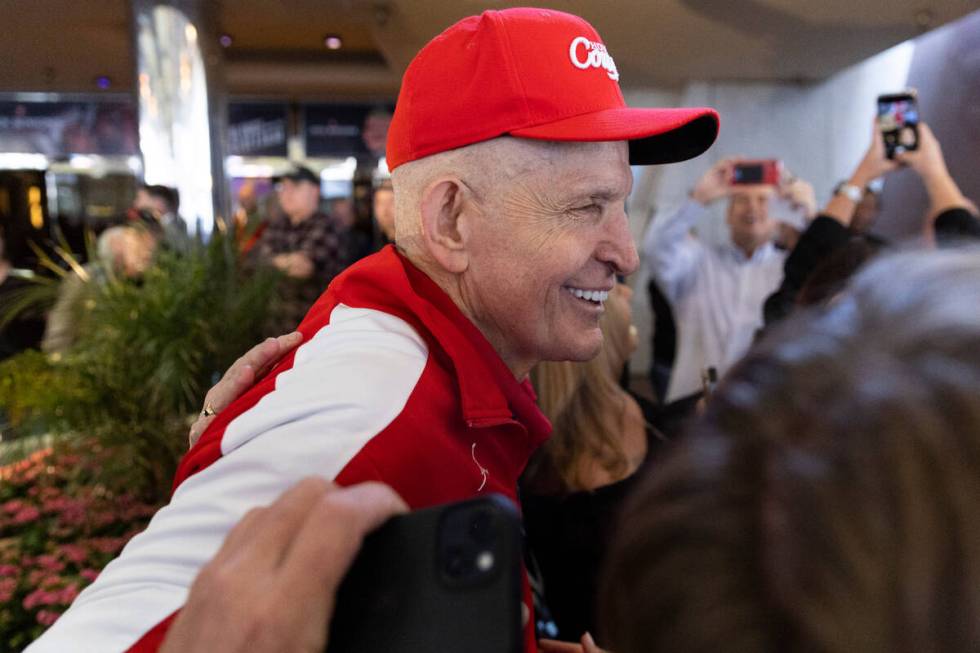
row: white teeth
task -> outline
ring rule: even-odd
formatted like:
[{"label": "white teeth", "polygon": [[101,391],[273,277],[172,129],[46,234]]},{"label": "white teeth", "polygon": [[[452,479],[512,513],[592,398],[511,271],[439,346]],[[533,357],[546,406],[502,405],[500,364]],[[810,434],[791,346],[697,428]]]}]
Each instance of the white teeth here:
[{"label": "white teeth", "polygon": [[609,295],[609,291],[595,290],[586,290],[568,287],[568,290],[576,297],[590,301],[601,303],[606,301]]}]

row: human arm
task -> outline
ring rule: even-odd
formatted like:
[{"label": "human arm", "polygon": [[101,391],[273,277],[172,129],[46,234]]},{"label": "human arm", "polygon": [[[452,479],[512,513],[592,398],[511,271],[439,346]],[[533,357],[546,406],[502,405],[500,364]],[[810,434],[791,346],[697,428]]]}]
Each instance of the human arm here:
[{"label": "human arm", "polygon": [[953,207],[940,213],[933,222],[933,228],[937,242],[941,245],[951,243],[960,243],[965,241],[980,240],[980,219],[975,212],[963,207]]},{"label": "human arm", "polygon": [[78,274],[69,273],[60,283],[56,300],[54,305],[48,314],[41,343],[41,350],[48,354],[62,353],[71,348],[77,338],[81,309],[87,294],[91,289],[88,281],[84,280]]},{"label": "human arm", "polygon": [[41,639],[32,653],[54,653],[66,650],[152,650],[150,634],[167,630],[163,622],[184,604],[190,586],[201,567],[214,556],[228,532],[251,509],[269,504],[299,479],[313,474],[345,485],[382,478],[410,502],[403,489],[410,485],[403,478],[377,472],[377,465],[391,462],[386,457],[367,453],[373,440],[396,420],[411,395],[429,358],[424,340],[404,321],[377,311],[339,307],[331,313],[331,323],[314,333],[283,367],[263,379],[239,401],[227,408],[182,462],[171,503],[159,510],[146,530],[129,541],[121,556],[112,562]]},{"label": "human arm", "polygon": [[[863,158],[845,183],[863,191],[870,182],[898,168],[898,163],[887,158],[882,137],[875,121],[870,144]],[[833,195],[820,214],[836,221],[845,227],[849,227],[853,218],[857,203],[854,199],[843,193],[838,192]]]},{"label": "human arm", "polygon": [[[815,217],[817,208],[815,192],[812,184],[794,176],[790,176],[778,186],[778,193],[780,197],[787,201],[794,211],[798,212],[803,219],[804,224],[808,224]],[[788,222],[779,221],[776,225],[774,242],[777,247],[786,251],[792,251],[799,241],[802,231]]]},{"label": "human arm", "polygon": [[189,433],[189,446],[193,447],[201,435],[217,414],[223,410],[253,385],[255,381],[263,376],[287,354],[301,343],[304,336],[299,332],[294,332],[275,338],[269,338],[255,346],[231,365],[216,385],[211,388],[205,396],[202,411],[191,427]]},{"label": "human arm", "polygon": [[341,488],[313,476],[293,486],[268,507],[253,509],[231,530],[215,556],[201,570],[191,588],[185,607],[172,625],[160,651],[166,653],[320,653],[326,647],[329,622],[333,613],[337,590],[366,536],[391,517],[406,511],[407,506],[390,487],[375,482]]},{"label": "human arm", "polygon": [[826,215],[819,215],[806,229],[784,263],[784,273],[782,281],[778,289],[766,299],[763,308],[764,324],[769,325],[789,315],[795,306],[797,297],[807,279],[820,262],[837,249],[847,243],[851,235],[847,228],[836,220]]},{"label": "human arm", "polygon": [[[798,294],[814,269],[834,251],[848,242],[851,235],[849,230],[857,204],[855,200],[843,193],[835,193],[822,210],[805,229],[784,263],[784,275],[780,287],[768,297],[763,307],[764,322],[768,325],[786,317],[795,307]],[[898,167],[896,163],[887,159],[882,139],[875,122],[872,130],[871,141],[866,153],[845,183],[863,191],[871,181]]]},{"label": "human arm", "polygon": [[[950,174],[943,155],[940,143],[926,123],[919,123],[919,145],[918,149],[897,154],[896,158],[903,164],[913,169],[921,178],[928,194],[930,205],[927,216],[926,228],[933,231],[938,239],[953,237],[980,237],[980,227],[977,223],[975,206],[964,196]],[[967,216],[973,216],[972,220]]]},{"label": "human arm", "polygon": [[652,221],[646,232],[643,242],[643,252],[651,274],[670,301],[676,301],[690,283],[702,252],[702,247],[690,234],[690,230],[708,205],[727,196],[730,192],[729,182],[736,159],[724,159],[711,167],[699,180],[692,189],[690,199],[675,213],[658,217]]},{"label": "human arm", "polygon": [[300,252],[290,252],[276,255],[271,260],[273,265],[288,276],[297,279],[309,279],[314,275],[315,269],[314,263],[307,254]]},{"label": "human arm", "polygon": [[809,222],[815,217],[817,210],[817,205],[814,187],[809,182],[797,177],[791,177],[781,184],[778,190],[780,196],[789,202],[793,209],[800,212],[805,221]]}]

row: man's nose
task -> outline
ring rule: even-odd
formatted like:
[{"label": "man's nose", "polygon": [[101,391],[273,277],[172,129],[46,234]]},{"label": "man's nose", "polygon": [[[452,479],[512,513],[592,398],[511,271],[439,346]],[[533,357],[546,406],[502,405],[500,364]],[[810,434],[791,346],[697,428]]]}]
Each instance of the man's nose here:
[{"label": "man's nose", "polygon": [[599,260],[613,267],[615,274],[626,276],[635,271],[639,265],[639,256],[629,226],[628,218],[624,210],[617,215],[611,218],[607,227],[607,236],[600,245],[596,253]]}]

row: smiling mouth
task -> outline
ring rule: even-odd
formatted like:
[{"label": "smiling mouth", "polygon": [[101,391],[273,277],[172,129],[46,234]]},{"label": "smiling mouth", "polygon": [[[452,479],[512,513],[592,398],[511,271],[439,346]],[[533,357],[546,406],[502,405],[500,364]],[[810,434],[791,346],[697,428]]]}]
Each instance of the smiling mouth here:
[{"label": "smiling mouth", "polygon": [[564,286],[563,288],[573,296],[580,300],[587,302],[594,306],[601,307],[608,298],[610,293],[608,290],[591,290]]}]

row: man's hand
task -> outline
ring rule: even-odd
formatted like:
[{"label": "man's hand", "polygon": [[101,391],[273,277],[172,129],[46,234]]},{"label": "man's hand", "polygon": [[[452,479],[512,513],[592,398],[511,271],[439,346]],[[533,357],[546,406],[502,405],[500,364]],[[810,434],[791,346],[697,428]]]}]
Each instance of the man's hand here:
[{"label": "man's hand", "polygon": [[606,653],[596,645],[592,637],[589,633],[584,633],[579,644],[546,639],[539,640],[539,650],[543,653]]},{"label": "man's hand", "polygon": [[813,187],[810,183],[798,178],[790,177],[790,179],[779,188],[779,195],[790,203],[794,210],[802,211],[806,219],[810,220],[816,215],[817,207],[816,195]]},{"label": "man's hand", "polygon": [[853,185],[863,189],[873,180],[883,176],[899,167],[898,162],[887,158],[882,136],[876,119],[873,123],[871,142],[864,156],[848,182]]},{"label": "man's hand", "polygon": [[774,243],[780,248],[786,251],[792,251],[800,240],[801,232],[795,227],[779,220],[776,224]]},{"label": "man's hand", "polygon": [[314,272],[314,266],[312,260],[306,255],[301,252],[293,252],[276,255],[272,259],[272,264],[288,276],[293,278],[302,279],[310,278]]},{"label": "man's hand", "polygon": [[940,144],[927,124],[919,123],[918,130],[919,140],[918,149],[895,154],[897,161],[913,169],[925,180],[949,175]]},{"label": "man's hand", "polygon": [[184,607],[173,624],[161,649],[161,653],[321,653],[326,646],[329,621],[333,613],[337,588],[352,563],[365,536],[394,515],[405,512],[408,508],[390,487],[376,483],[366,483],[341,489],[319,478],[307,478],[286,492],[271,506],[251,510],[227,536],[219,552],[198,574]]},{"label": "man's hand", "polygon": [[930,206],[925,225],[927,232],[931,234],[933,221],[942,212],[948,209],[959,207],[974,210],[975,206],[965,197],[949,173],[943,156],[940,144],[928,125],[920,122],[918,127],[919,141],[917,150],[896,154],[897,159],[917,172],[923,181],[930,199]]},{"label": "man's hand", "polygon": [[734,158],[726,158],[713,165],[698,181],[691,192],[692,199],[705,206],[717,200],[727,196],[731,193],[730,181],[732,176],[734,167],[740,159]]},{"label": "man's hand", "polygon": [[276,338],[269,338],[254,347],[232,364],[218,383],[209,390],[205,397],[204,406],[215,414],[205,415],[204,410],[192,425],[189,434],[189,446],[192,448],[215,416],[246,391],[288,353],[298,346],[304,337],[298,332],[293,332]]}]

